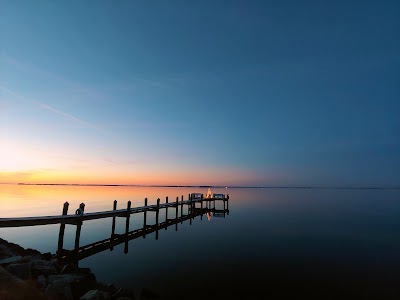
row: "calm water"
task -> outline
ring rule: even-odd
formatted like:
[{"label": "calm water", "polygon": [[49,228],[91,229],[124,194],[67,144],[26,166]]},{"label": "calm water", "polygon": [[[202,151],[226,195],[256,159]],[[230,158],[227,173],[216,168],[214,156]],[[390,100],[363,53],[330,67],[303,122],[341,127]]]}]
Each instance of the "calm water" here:
[{"label": "calm water", "polygon": [[[91,268],[98,280],[129,288],[147,287],[165,298],[230,298],[234,295],[244,298],[281,299],[289,297],[293,299],[400,299],[400,190],[256,189],[214,189],[215,193],[226,193],[230,194],[229,215],[224,218],[196,218],[190,226],[188,221],[178,225],[178,231],[173,227],[160,231],[158,241],[153,234],[129,242],[129,252],[124,254],[124,244],[79,261],[79,266]],[[159,197],[164,203],[166,195],[171,199],[193,192],[207,193],[207,189],[191,188],[95,187],[30,186],[0,185],[0,217],[61,214],[64,201],[70,202],[70,213],[74,212],[81,202],[86,203],[85,212],[110,210],[114,199],[118,200],[118,208],[124,208],[128,200],[132,200],[132,207],[142,205],[144,198],[148,196],[150,205]],[[56,251],[59,225],[0,229],[0,237],[23,246],[54,253]],[[81,245],[108,238],[111,232],[111,219],[84,222],[82,229]],[[67,224],[64,248],[73,249],[75,227]],[[139,215],[132,215],[130,229],[140,228],[144,219]],[[121,217],[117,222],[116,233],[124,233],[125,220]],[[148,214],[148,223],[154,222],[154,214]],[[165,215],[160,214],[160,220],[164,220]]]}]

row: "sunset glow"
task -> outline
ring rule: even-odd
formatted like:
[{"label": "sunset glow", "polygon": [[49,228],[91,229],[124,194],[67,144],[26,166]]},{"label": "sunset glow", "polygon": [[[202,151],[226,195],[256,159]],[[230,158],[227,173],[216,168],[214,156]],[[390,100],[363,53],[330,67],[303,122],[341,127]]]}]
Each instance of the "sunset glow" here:
[{"label": "sunset glow", "polygon": [[15,299],[199,299],[400,299],[399,279],[400,259],[400,4],[400,0],[278,1],[131,1],[96,0],[92,1],[0,0],[0,300]]},{"label": "sunset glow", "polygon": [[400,131],[398,77],[396,65],[399,44],[396,40],[398,24],[397,16],[377,13],[384,7],[365,3],[365,15],[347,14],[347,7],[337,3],[328,14],[325,8],[306,4],[299,11],[288,6],[275,8],[235,5],[227,9],[224,4],[181,6],[176,3],[159,6],[147,3],[62,3],[58,5],[7,1],[0,4],[1,49],[0,54],[0,183],[44,183],[178,185],[311,186],[399,186],[398,172],[400,168],[398,135]]}]

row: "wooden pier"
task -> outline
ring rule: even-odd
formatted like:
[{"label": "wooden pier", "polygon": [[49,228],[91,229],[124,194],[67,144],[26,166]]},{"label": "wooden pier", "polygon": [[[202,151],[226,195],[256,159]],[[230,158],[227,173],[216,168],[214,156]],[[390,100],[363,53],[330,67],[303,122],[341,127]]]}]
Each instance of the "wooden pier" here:
[{"label": "wooden pier", "polygon": [[[85,204],[81,203],[79,207],[73,215],[68,215],[69,202],[64,203],[62,215],[54,216],[29,217],[15,218],[0,218],[0,227],[15,227],[60,224],[57,253],[55,254],[58,258],[77,261],[108,249],[113,250],[114,246],[125,243],[124,253],[128,253],[128,241],[141,237],[145,238],[147,234],[155,233],[155,238],[158,240],[159,230],[175,225],[175,230],[178,231],[178,224],[188,220],[192,223],[192,219],[198,217],[202,218],[204,214],[210,214],[219,217],[229,214],[229,195],[219,198],[204,198],[202,194],[199,199],[193,199],[189,193],[188,200],[184,200],[183,195],[171,203],[166,196],[166,202],[161,204],[158,198],[155,205],[148,205],[148,198],[144,199],[144,206],[131,208],[131,201],[128,201],[126,209],[117,209],[117,201],[115,200],[113,204],[113,210],[100,212],[84,213]],[[111,236],[112,237],[80,247],[80,239],[81,229],[84,221],[99,219],[105,218],[112,218]],[[65,227],[68,224],[76,226],[75,243],[73,250],[67,250],[63,248]],[[131,214],[143,213],[143,227],[130,231],[129,227]],[[115,234],[116,217],[123,217],[126,221],[124,234]],[[147,213],[155,212],[155,224],[151,225],[147,224]],[[161,209],[165,209],[165,220],[160,222],[159,215]],[[216,209],[215,201],[223,201],[223,209]],[[168,209],[174,209],[175,213],[173,218],[168,218]],[[183,208],[186,204],[188,214],[183,214]]]}]

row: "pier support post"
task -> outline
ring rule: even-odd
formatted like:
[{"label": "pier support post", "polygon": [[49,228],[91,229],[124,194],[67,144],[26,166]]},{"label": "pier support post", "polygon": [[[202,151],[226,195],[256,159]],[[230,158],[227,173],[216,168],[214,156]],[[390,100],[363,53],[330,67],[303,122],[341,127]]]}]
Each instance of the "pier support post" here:
[{"label": "pier support post", "polygon": [[[74,252],[77,260],[78,260],[79,248],[80,237],[82,224],[83,223],[81,219],[80,219],[77,224],[75,240],[75,245]],[[84,212],[85,204],[83,203],[81,203],[79,207],[76,211],[76,215],[81,216],[83,216]]]},{"label": "pier support post", "polygon": [[200,218],[201,222],[203,218],[203,194],[201,194],[201,199],[200,204],[201,202],[201,208],[200,206],[201,209],[201,213]]},{"label": "pier support post", "polygon": [[[64,237],[65,229],[65,223],[62,223],[60,226],[58,242],[58,250],[57,252],[61,252],[63,248]],[[63,208],[62,215],[67,215],[69,204],[68,202],[65,202]],[[62,253],[58,253],[60,254]]]},{"label": "pier support post", "polygon": [[[111,252],[113,250],[114,242],[115,231],[116,217],[114,216],[112,220],[112,226],[111,239],[110,248]],[[114,200],[113,205],[113,210],[115,211],[117,208],[117,200]]]},{"label": "pier support post", "polygon": [[[144,232],[143,239],[145,239],[147,230],[147,223],[146,225],[147,219],[147,209],[145,208],[144,212],[143,223],[143,228]],[[148,199],[146,197],[145,199],[144,206],[147,207],[148,203]]]},{"label": "pier support post", "polygon": [[[165,230],[167,230],[168,224],[168,207],[166,207],[165,212],[165,221],[167,225],[165,228]],[[168,195],[166,198],[166,202],[168,205]]]},{"label": "pier support post", "polygon": [[178,214],[179,204],[178,200],[179,202],[179,197],[176,197],[176,217],[174,218],[178,219]]},{"label": "pier support post", "polygon": [[160,200],[158,197],[157,202],[156,218],[156,232],[155,239],[158,240],[159,226],[158,228],[159,224],[159,216],[160,204]]},{"label": "pier support post", "polygon": [[[181,197],[181,219],[183,216],[183,203],[184,199],[183,198],[183,194]],[[181,225],[182,223],[182,218],[181,220]]]},{"label": "pier support post", "polygon": [[196,203],[194,199],[191,204],[192,216],[193,220],[194,218],[193,214],[195,213],[196,207]]},{"label": "pier support post", "polygon": [[124,253],[127,254],[128,252],[128,237],[130,221],[131,209],[131,201],[128,201],[127,205],[126,218],[126,223],[125,238],[125,242]]},{"label": "pier support post", "polygon": [[193,202],[194,200],[195,199],[191,199],[191,203],[188,206],[188,210],[189,222],[191,226],[192,224],[192,216],[194,212],[195,202]]},{"label": "pier support post", "polygon": [[175,222],[176,220],[175,226],[176,224],[175,228],[176,232],[178,229],[178,224],[177,226],[178,220],[178,211],[179,205],[178,200],[179,202],[179,197],[176,197],[176,211]]}]

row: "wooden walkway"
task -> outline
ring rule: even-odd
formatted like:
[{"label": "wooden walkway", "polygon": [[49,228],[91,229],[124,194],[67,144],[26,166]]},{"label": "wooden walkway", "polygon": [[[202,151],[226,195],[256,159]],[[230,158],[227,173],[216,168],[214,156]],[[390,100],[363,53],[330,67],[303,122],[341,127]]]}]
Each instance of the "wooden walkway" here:
[{"label": "wooden walkway", "polygon": [[[73,215],[68,215],[69,202],[64,203],[63,211],[62,215],[54,216],[25,217],[19,218],[0,218],[0,227],[16,227],[60,224],[58,243],[58,249],[55,256],[61,259],[77,261],[108,249],[113,250],[114,246],[125,243],[124,253],[128,253],[128,241],[141,237],[145,238],[146,235],[155,232],[155,238],[158,239],[159,230],[175,225],[175,230],[178,231],[178,224],[188,220],[191,222],[197,216],[201,217],[205,214],[211,214],[217,217],[225,217],[225,214],[229,214],[229,195],[219,198],[204,198],[192,199],[189,193],[188,200],[184,200],[183,195],[180,202],[178,196],[175,201],[170,203],[167,196],[165,203],[161,204],[159,198],[156,205],[148,205],[148,199],[145,197],[144,206],[131,208],[131,201],[128,201],[126,209],[117,209],[117,201],[115,200],[113,204],[113,210],[100,212],[84,213],[85,204],[81,203],[79,207]],[[80,242],[81,228],[84,221],[94,220],[106,218],[112,218],[111,237],[103,240],[80,247]],[[75,246],[73,250],[67,250],[63,248],[65,228],[66,224],[76,225]],[[143,227],[132,231],[129,230],[130,222],[130,215],[139,213],[143,213]],[[116,217],[123,217],[126,219],[125,228],[125,233],[121,234],[115,234]],[[155,212],[155,224],[151,225],[147,224],[147,212]],[[159,213],[161,209],[165,209],[165,221],[159,222]],[[168,209],[175,209],[175,218],[168,218]],[[216,201],[223,201],[223,209],[216,209],[215,204]],[[187,205],[188,214],[184,215],[183,210],[184,205]]]},{"label": "wooden walkway", "polygon": [[147,197],[145,200],[145,205],[140,207],[131,208],[129,200],[127,209],[116,209],[108,211],[88,213],[84,213],[84,203],[81,203],[80,208],[77,209],[74,215],[67,215],[68,207],[69,205],[67,201],[64,205],[63,215],[53,216],[24,217],[18,218],[0,218],[0,228],[5,227],[16,227],[31,226],[57,224],[76,224],[83,221],[107,218],[112,217],[125,217],[128,213],[128,209],[130,214],[140,213],[158,210],[171,207],[175,207],[179,205],[196,205],[197,202],[203,205],[203,201],[208,205],[213,203],[215,207],[215,201],[219,201],[228,202],[229,198],[229,194],[226,198],[206,198],[191,200],[183,200],[183,195],[181,200],[179,203],[179,197],[176,198],[176,202],[168,202],[168,196],[165,204],[160,204],[160,199],[157,199],[157,205],[147,205]]}]

